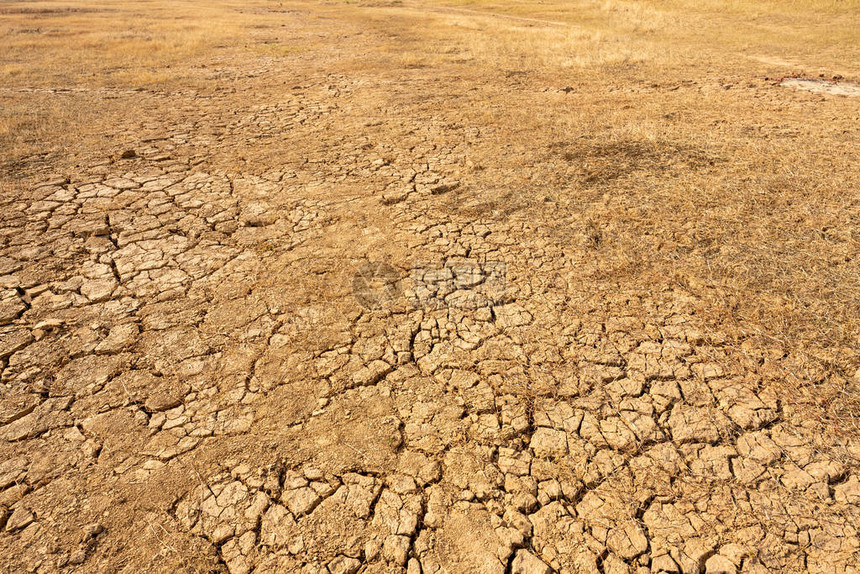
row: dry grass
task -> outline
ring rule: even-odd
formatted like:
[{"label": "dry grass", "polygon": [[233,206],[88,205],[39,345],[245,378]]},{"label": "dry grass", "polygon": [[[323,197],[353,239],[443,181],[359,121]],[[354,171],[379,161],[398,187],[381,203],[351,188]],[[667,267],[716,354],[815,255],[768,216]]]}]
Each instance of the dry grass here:
[{"label": "dry grass", "polygon": [[38,3],[33,7],[29,4],[12,3],[13,7],[0,10],[0,26],[7,50],[0,72],[6,83],[34,87],[116,86],[131,87],[163,87],[167,82],[183,80],[184,70],[236,46],[248,24],[236,10],[228,6],[204,7],[187,4],[171,5],[103,1],[89,3],[86,9],[76,8],[63,3]]},{"label": "dry grass", "polygon": [[[855,433],[860,394],[855,377],[860,341],[860,270],[856,261],[859,157],[856,147],[856,102],[843,98],[826,99],[775,91],[765,77],[788,73],[860,76],[860,13],[857,2],[792,2],[672,3],[607,1],[570,5],[463,2],[433,9],[433,28],[397,35],[398,46],[407,38],[415,48],[397,56],[397,64],[442,68],[441,62],[470,69],[494,70],[487,75],[520,89],[506,92],[504,101],[485,92],[461,109],[474,125],[486,126],[496,136],[484,154],[474,149],[474,161],[486,168],[479,179],[490,190],[500,181],[520,192],[506,201],[527,209],[539,206],[545,195],[575,222],[602,238],[594,253],[599,262],[589,280],[655,286],[675,283],[703,300],[702,315],[736,352],[737,361],[773,352],[782,360],[757,362],[767,383],[784,388],[786,403],[816,414],[831,429]],[[570,90],[549,104],[535,105],[528,94],[549,88]],[[582,201],[587,203],[587,221],[574,214]],[[789,365],[819,365],[818,370],[796,369]],[[484,203],[498,207],[498,197]]]},{"label": "dry grass", "polygon": [[[594,237],[578,288],[586,291],[595,283],[683,289],[701,299],[701,316],[737,350],[738,360],[769,353],[782,357],[769,379],[792,389],[788,398],[852,429],[860,404],[854,376],[860,339],[860,271],[857,260],[860,191],[857,101],[779,89],[764,78],[790,74],[860,77],[860,0],[761,1],[615,0],[527,2],[476,0],[441,2],[331,2],[320,5],[258,1],[240,3],[92,1],[85,10],[64,2],[0,2],[0,38],[5,50],[0,66],[0,156],[13,167],[35,154],[80,148],[97,149],[107,124],[121,120],[124,99],[16,91],[22,89],[66,88],[163,91],[216,89],[230,77],[212,68],[272,69],[276,60],[325,58],[327,70],[348,76],[366,74],[391,81],[390,99],[423,114],[449,115],[458,125],[480,127],[482,138],[468,146],[473,195],[449,209],[521,214]],[[437,76],[438,88],[417,95],[399,84],[403,78]],[[824,365],[820,376],[793,373],[791,363]],[[388,40],[364,42],[363,30]],[[311,31],[298,33],[299,20]]]},{"label": "dry grass", "polygon": [[222,3],[203,6],[198,3],[128,2],[106,0],[80,5],[64,2],[0,2],[0,38],[5,50],[0,62],[0,158],[7,169],[26,164],[32,157],[47,153],[67,153],[74,149],[92,148],[126,114],[129,91],[170,92],[180,90],[205,90],[214,88],[216,78],[201,72],[216,66],[226,66],[250,53],[262,58],[283,57],[299,54],[302,47],[273,41],[275,25],[265,22],[272,3]]}]

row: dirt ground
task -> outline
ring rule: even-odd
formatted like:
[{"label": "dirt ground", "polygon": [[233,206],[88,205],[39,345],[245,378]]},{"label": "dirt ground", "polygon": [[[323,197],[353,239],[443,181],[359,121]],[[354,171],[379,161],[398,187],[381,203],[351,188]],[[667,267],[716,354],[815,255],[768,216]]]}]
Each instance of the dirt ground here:
[{"label": "dirt ground", "polygon": [[860,144],[860,3],[856,1],[648,0],[450,1],[1,1],[0,16],[0,571],[463,574],[808,572],[840,574],[860,571]]}]

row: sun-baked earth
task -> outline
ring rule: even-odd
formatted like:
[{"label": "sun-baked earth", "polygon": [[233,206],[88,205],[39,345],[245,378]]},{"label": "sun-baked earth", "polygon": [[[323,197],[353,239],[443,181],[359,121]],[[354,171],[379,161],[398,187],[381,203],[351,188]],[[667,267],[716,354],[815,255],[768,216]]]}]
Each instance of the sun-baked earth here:
[{"label": "sun-baked earth", "polygon": [[860,4],[856,1],[705,1],[235,2],[60,2],[0,0],[0,570],[7,572],[143,572],[488,574],[857,572],[860,567],[860,258],[860,97]]}]

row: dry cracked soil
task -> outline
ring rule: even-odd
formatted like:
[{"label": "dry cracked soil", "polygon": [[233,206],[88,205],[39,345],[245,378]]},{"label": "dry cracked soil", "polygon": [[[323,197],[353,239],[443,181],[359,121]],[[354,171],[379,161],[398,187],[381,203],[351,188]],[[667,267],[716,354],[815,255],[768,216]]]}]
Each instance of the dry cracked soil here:
[{"label": "dry cracked soil", "polygon": [[[7,110],[43,109],[5,140],[0,232],[0,569],[10,572],[225,572],[467,574],[857,572],[860,567],[860,444],[853,417],[857,412],[857,221],[859,210],[857,99],[785,88],[775,76],[819,72],[809,53],[797,47],[791,64],[766,58],[786,35],[709,49],[683,36],[685,16],[622,2],[561,3],[556,11],[514,10],[507,4],[249,2],[197,17],[192,3],[175,19],[239,25],[243,35],[172,64],[172,80],[119,80],[93,62],[95,80],[54,68],[35,78],[7,66],[0,98]],[[145,37],[158,4],[94,3],[92,12],[58,3],[0,2],[4,39],[30,43],[8,57],[27,64],[62,57],[39,44],[61,37],[74,55],[98,49],[76,35],[102,13]],[[588,61],[529,60],[547,38],[580,46]],[[672,50],[697,56],[670,60],[660,37],[671,23]],[[601,36],[586,27],[619,23]]]}]

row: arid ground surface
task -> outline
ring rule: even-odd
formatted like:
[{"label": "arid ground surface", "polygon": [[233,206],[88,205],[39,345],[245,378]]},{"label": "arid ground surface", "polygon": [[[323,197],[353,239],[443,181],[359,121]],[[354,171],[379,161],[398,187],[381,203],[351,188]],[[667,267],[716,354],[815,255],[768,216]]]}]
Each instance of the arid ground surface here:
[{"label": "arid ground surface", "polygon": [[860,144],[860,2],[846,1],[587,0],[535,2],[3,1],[0,10],[0,567],[5,572],[222,572],[470,574],[773,572],[857,573],[860,568]]}]

